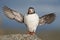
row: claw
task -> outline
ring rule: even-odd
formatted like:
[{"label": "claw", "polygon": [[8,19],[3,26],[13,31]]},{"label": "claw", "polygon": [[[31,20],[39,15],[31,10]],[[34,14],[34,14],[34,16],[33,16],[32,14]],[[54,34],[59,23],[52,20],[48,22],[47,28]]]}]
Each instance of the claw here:
[{"label": "claw", "polygon": [[27,34],[34,35],[35,33],[36,32],[32,32],[28,31]]}]

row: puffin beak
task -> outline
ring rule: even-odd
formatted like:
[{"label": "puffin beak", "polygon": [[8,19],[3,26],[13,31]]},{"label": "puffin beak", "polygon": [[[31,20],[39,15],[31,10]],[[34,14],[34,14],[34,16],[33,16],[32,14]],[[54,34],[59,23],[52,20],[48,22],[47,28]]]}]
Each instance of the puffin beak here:
[{"label": "puffin beak", "polygon": [[29,9],[28,11],[30,14],[34,12],[33,9]]}]

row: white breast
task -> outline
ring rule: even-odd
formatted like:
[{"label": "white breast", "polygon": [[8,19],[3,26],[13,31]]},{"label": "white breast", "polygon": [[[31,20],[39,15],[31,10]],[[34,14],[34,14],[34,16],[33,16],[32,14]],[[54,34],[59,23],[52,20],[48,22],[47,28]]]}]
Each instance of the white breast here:
[{"label": "white breast", "polygon": [[32,14],[26,15],[24,17],[24,22],[28,27],[29,31],[33,32],[34,31],[35,32],[39,22],[39,18],[37,14],[35,13],[36,14]]}]

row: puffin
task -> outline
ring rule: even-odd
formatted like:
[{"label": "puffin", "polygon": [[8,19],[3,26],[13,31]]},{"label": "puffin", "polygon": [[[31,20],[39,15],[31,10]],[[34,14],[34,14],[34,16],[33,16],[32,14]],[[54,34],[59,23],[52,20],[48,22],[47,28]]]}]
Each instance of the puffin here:
[{"label": "puffin", "polygon": [[14,20],[20,23],[24,23],[25,24],[27,29],[28,29],[27,34],[28,34],[32,35],[36,33],[36,30],[39,24],[41,27],[41,25],[48,24],[52,23],[55,19],[56,18],[56,14],[54,13],[49,13],[44,15],[40,17],[38,15],[35,11],[34,7],[30,7],[28,8],[28,12],[24,15],[21,14],[23,13],[19,13],[19,12],[12,9],[7,6],[3,6],[2,9],[4,13],[5,16],[12,20]]}]

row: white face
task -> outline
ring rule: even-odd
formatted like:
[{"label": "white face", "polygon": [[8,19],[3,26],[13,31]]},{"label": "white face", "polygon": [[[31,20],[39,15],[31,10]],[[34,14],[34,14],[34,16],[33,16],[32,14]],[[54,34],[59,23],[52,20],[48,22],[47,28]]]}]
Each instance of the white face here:
[{"label": "white face", "polygon": [[32,14],[34,11],[34,9],[30,9],[28,10],[29,14]]}]

